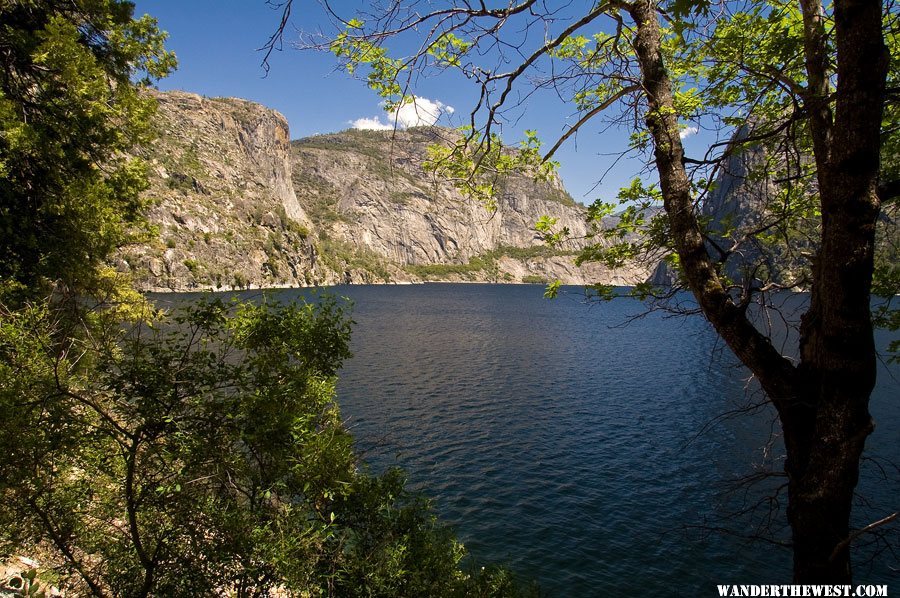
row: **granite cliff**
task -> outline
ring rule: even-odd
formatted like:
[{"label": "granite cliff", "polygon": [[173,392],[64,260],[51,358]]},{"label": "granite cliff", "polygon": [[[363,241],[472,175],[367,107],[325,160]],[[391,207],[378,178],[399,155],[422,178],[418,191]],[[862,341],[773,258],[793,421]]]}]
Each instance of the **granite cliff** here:
[{"label": "granite cliff", "polygon": [[143,153],[150,166],[150,189],[146,192],[152,203],[148,217],[159,233],[154,240],[146,245],[129,248],[120,258],[118,266],[131,271],[142,289],[179,289],[245,287],[251,285],[302,285],[327,282],[331,273],[320,265],[309,218],[297,198],[291,179],[290,148],[288,123],[280,114],[250,102],[232,99],[210,99],[182,92],[156,93],[159,104],[157,120],[159,138]]},{"label": "granite cliff", "polygon": [[[124,251],[117,262],[120,268],[131,271],[142,288],[180,290],[206,288],[296,286],[342,283],[415,282],[429,280],[521,282],[541,282],[559,279],[571,285],[596,282],[627,284],[646,279],[648,272],[640,267],[612,272],[598,265],[574,266],[574,255],[586,241],[585,208],[573,201],[558,181],[543,184],[521,175],[501,180],[496,212],[463,197],[449,182],[436,179],[422,164],[428,144],[449,143],[452,132],[435,127],[397,131],[347,131],[290,142],[287,122],[279,113],[245,100],[203,97],[183,92],[157,93],[159,139],[142,153],[151,166],[150,219],[159,231],[156,241]],[[570,230],[573,238],[560,248],[548,249],[532,227],[543,214],[553,217]]]},{"label": "granite cliff", "polygon": [[[295,188],[322,242],[323,258],[350,280],[360,274],[354,266],[362,255],[379,264],[393,280],[482,280],[515,282],[559,279],[574,284],[603,281],[625,284],[646,277],[642,270],[611,272],[597,265],[574,266],[574,255],[586,242],[585,208],[574,202],[559,182],[537,182],[526,176],[511,176],[500,181],[495,212],[463,196],[453,185],[432,175],[422,164],[429,144],[453,143],[453,132],[433,127],[394,132],[352,130],[295,141],[292,145]],[[573,237],[559,248],[547,248],[533,226],[543,214],[557,219],[558,227],[568,227]]]}]

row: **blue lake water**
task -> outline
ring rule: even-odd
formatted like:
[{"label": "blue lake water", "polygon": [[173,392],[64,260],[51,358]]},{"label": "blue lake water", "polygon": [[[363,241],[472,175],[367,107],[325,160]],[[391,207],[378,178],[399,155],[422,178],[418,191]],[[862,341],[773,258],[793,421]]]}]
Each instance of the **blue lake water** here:
[{"label": "blue lake water", "polygon": [[[433,285],[336,287],[331,291],[354,300],[353,357],[342,370],[338,391],[342,412],[368,462],[376,471],[395,464],[407,470],[411,484],[433,497],[443,518],[451,522],[475,559],[506,564],[522,577],[536,579],[548,596],[641,595],[716,595],[715,583],[788,583],[791,571],[789,550],[763,541],[750,541],[740,536],[759,535],[785,540],[782,518],[768,519],[770,502],[762,502],[754,515],[736,515],[774,492],[782,479],[764,479],[755,487],[737,486],[733,480],[771,468],[781,471],[778,430],[767,407],[729,419],[721,415],[760,400],[752,382],[701,317],[668,317],[658,312],[622,325],[644,309],[641,303],[626,299],[589,306],[574,286],[555,301],[544,300],[539,285]],[[900,509],[900,472],[887,461],[900,462],[900,367],[881,364],[871,409],[877,423],[862,476],[856,525],[863,525]],[[856,567],[856,581],[900,587],[898,558],[886,554]],[[272,291],[275,296],[286,300],[304,291]],[[885,347],[890,337],[879,332],[878,345]],[[882,548],[872,543],[861,556]]]}]

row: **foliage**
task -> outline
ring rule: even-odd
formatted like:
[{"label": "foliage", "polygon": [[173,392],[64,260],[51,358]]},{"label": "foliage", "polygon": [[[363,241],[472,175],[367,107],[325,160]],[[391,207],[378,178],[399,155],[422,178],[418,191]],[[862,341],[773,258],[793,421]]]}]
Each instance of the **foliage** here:
[{"label": "foliage", "polygon": [[[900,310],[897,305],[897,297],[900,293],[900,227],[896,221],[900,214],[900,205],[888,205],[883,211],[882,218],[891,222],[891,226],[883,226],[877,239],[877,250],[875,256],[875,270],[872,293],[878,298],[873,309],[873,321],[876,326],[895,332],[900,330]],[[891,341],[888,350],[890,354],[889,360],[900,363],[900,337]]]},{"label": "foliage", "polygon": [[357,19],[351,19],[347,24],[347,31],[341,33],[335,38],[330,47],[335,56],[345,59],[345,68],[349,74],[353,74],[359,64],[364,63],[369,67],[368,80],[370,88],[378,92],[386,101],[385,110],[390,111],[412,99],[403,97],[402,89],[397,81],[396,74],[405,68],[402,61],[389,58],[385,49],[367,39],[355,36],[354,32],[361,30],[364,23]]},{"label": "foliage", "polygon": [[[811,258],[817,246],[821,217],[808,119],[803,107],[808,100],[802,11],[794,1],[768,0],[746,4],[724,3],[716,13],[709,3],[669,2],[674,17],[662,31],[662,50],[673,85],[673,112],[683,129],[702,125],[733,141],[716,143],[704,157],[691,160],[691,182],[698,220],[714,251],[717,267],[738,302],[761,289],[810,288]],[[400,19],[407,6],[397,1],[394,10],[367,21],[353,20],[330,49],[352,74],[365,72],[368,86],[394,104],[402,101],[415,73],[459,72],[482,91],[470,125],[462,128],[457,146],[429,148],[429,166],[489,208],[495,208],[497,176],[516,170],[547,177],[556,166],[551,158],[559,144],[541,154],[541,143],[534,131],[527,131],[519,154],[504,149],[495,128],[504,121],[517,88],[526,96],[547,85],[575,106],[581,119],[560,138],[561,143],[588,122],[612,111],[611,122],[633,129],[630,151],[652,161],[653,144],[644,118],[654,119],[641,88],[639,60],[628,40],[636,34],[636,25],[625,13],[626,3],[599,4],[582,11],[574,9],[545,14],[526,3],[506,10],[479,9],[460,4]],[[585,249],[580,261],[599,261],[613,268],[634,261],[658,261],[673,250],[659,188],[638,178],[612,202],[598,198],[589,211],[596,242]],[[897,104],[890,98],[885,108],[882,165],[884,179],[896,180],[899,130],[894,123]],[[752,197],[750,208],[716,205],[718,177],[723,173],[743,178],[742,193]],[[897,12],[885,7],[885,33],[891,56],[888,87],[900,77]],[[388,59],[387,41],[426,26],[415,54]],[[549,244],[558,244],[570,234],[545,221],[537,223]],[[502,49],[513,38],[523,57],[508,70],[496,70],[492,65],[516,59]],[[834,30],[833,9],[823,10],[823,31]],[[615,227],[600,227],[600,217],[617,214]],[[893,296],[899,289],[876,283],[876,290]],[[522,32],[512,34],[510,22],[518,22]],[[545,30],[544,36],[528,35],[531,28]]]},{"label": "foliage", "polygon": [[538,275],[527,275],[522,277],[521,282],[525,284],[541,284],[545,285],[550,282],[546,277]]},{"label": "foliage", "polygon": [[347,242],[334,238],[323,232],[320,236],[317,246],[321,258],[334,272],[345,272],[351,269],[357,269],[372,274],[378,281],[391,282],[391,276],[386,262],[383,257],[366,248],[358,248]]},{"label": "foliage", "polygon": [[423,279],[443,279],[449,276],[459,276],[470,280],[476,275],[484,275],[493,280],[498,277],[498,261],[505,257],[524,261],[533,259],[564,255],[573,255],[572,251],[564,250],[538,245],[539,246],[524,247],[502,246],[490,251],[471,257],[466,263],[432,264],[414,264],[405,266],[407,271]]},{"label": "foliage", "polygon": [[458,143],[449,145],[437,144],[429,146],[424,167],[449,180],[468,197],[480,201],[491,211],[496,210],[496,196],[504,178],[514,173],[526,173],[538,181],[550,181],[558,166],[556,162],[543,160],[540,151],[542,143],[534,130],[525,130],[525,138],[516,149],[506,148],[497,134],[484,135],[470,126],[459,128],[461,137]]},{"label": "foliage", "polygon": [[[4,529],[11,531],[6,551],[54,549],[59,555],[94,555],[66,559],[90,587],[103,587],[116,594],[212,592],[214,588],[237,586],[258,578],[264,587],[276,573],[263,554],[286,528],[298,525],[297,553],[316,545],[315,531],[327,528],[327,495],[351,478],[353,460],[330,394],[334,369],[347,354],[347,326],[338,310],[328,304],[315,313],[310,305],[281,310],[244,305],[230,315],[220,302],[200,305],[152,330],[143,325],[92,346],[63,334],[61,351],[55,355],[44,350],[58,335],[58,316],[45,305],[8,315],[2,338],[4,367],[16,369],[3,371],[4,448],[9,456],[2,475]],[[231,563],[244,565],[235,573],[223,575]]]},{"label": "foliage", "polygon": [[[152,18],[132,19],[133,3],[116,0],[15,0],[0,3],[0,395],[0,564],[25,554],[41,564],[9,581],[18,594],[41,596],[51,584],[73,595],[116,596],[292,595],[403,596],[440,595],[518,595],[504,571],[470,575],[458,566],[466,553],[423,498],[406,490],[402,474],[369,475],[359,464],[335,401],[336,373],[349,354],[350,321],[345,306],[330,297],[287,306],[202,300],[171,315],[154,310],[106,261],[121,244],[153,233],[143,222],[145,170],[140,161],[126,156],[151,138],[152,101],[139,88],[168,73],[175,64]],[[306,237],[308,230],[287,226],[285,213],[278,211],[282,232]],[[205,269],[202,263],[187,258],[182,264],[196,274]]]},{"label": "foliage", "polygon": [[427,280],[432,279],[441,280],[453,276],[457,276],[471,280],[478,274],[486,275],[490,280],[496,278],[497,270],[495,262],[491,259],[486,259],[482,256],[475,256],[465,263],[456,264],[452,263],[432,264],[412,264],[405,266],[406,270],[417,277]]},{"label": "foliage", "polygon": [[216,595],[226,591],[248,596],[279,590],[308,595],[381,596],[463,595],[478,579],[458,569],[465,551],[422,498],[407,491],[399,471],[375,478],[360,470],[334,399],[335,373],[349,353],[350,322],[345,307],[332,298],[321,296],[316,304],[278,305],[203,301],[148,324],[94,329],[94,337],[79,340],[62,327],[67,320],[45,301],[12,312],[4,308],[0,328],[0,448],[6,456],[0,475],[0,556],[22,552],[41,555],[77,579],[72,587],[100,595]]},{"label": "foliage", "polygon": [[[673,79],[673,109],[682,130],[692,121],[734,136],[729,143],[718,143],[700,160],[692,160],[691,187],[700,228],[710,245],[719,276],[726,280],[736,299],[756,293],[760,289],[809,288],[810,260],[818,233],[817,193],[811,181],[815,174],[808,129],[796,111],[796,88],[804,83],[801,14],[793,3],[762,2],[724,8],[728,18],[713,19],[704,9],[691,10],[662,31],[662,48],[669,76]],[[589,221],[595,224],[596,243],[583,251],[580,261],[599,261],[614,268],[631,261],[652,262],[674,250],[660,188],[637,179],[618,193],[617,203],[599,199],[589,208]],[[600,35],[592,45],[580,38],[578,52],[571,51],[572,41],[561,44],[569,52],[556,52],[554,57],[567,66],[566,72],[600,90],[623,77],[637,57],[632,50],[619,48],[617,39]],[[646,125],[634,119],[631,150],[648,157],[652,147]],[[737,178],[738,190],[717,189],[723,175]],[[614,227],[598,227],[601,218],[616,214]],[[575,103],[587,92],[574,93]],[[743,204],[734,203],[738,192]],[[648,111],[648,123],[656,117]]]},{"label": "foliage", "polygon": [[117,247],[132,238],[133,226],[141,221],[140,213],[143,202],[138,193],[146,187],[144,167],[138,160],[126,157],[126,150],[149,139],[153,101],[139,93],[139,87],[166,75],[176,65],[174,56],[163,48],[164,35],[150,16],[132,19],[133,3],[116,0],[14,0],[0,4],[0,152],[0,276],[25,285],[19,288],[38,293],[47,283],[58,280],[65,286],[89,286],[95,268]]}]

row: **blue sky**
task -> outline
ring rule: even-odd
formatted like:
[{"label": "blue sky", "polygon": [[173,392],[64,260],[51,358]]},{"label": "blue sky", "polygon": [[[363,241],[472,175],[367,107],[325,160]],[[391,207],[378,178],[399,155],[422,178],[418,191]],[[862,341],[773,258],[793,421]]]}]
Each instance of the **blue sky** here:
[{"label": "blue sky", "polygon": [[[318,2],[297,0],[283,51],[273,54],[268,77],[261,67],[262,53],[258,51],[278,24],[281,13],[272,9],[262,0],[137,0],[136,15],[147,13],[157,18],[161,28],[169,33],[168,48],[175,51],[179,60],[179,70],[158,85],[162,90],[179,89],[210,96],[242,97],[276,109],[288,118],[293,138],[346,129],[359,118],[389,120],[379,105],[379,97],[361,82],[336,69],[337,61],[331,54],[296,50],[289,43],[298,39],[299,31],[329,30],[327,20]],[[608,201],[641,169],[638,160],[626,160],[614,165],[615,153],[625,147],[627,132],[617,131],[601,132],[599,125],[582,129],[577,138],[577,146],[571,142],[555,155],[561,163],[560,174],[567,188],[576,200],[586,204],[600,197]],[[563,131],[573,109],[554,98],[545,96],[528,99],[518,120],[503,127],[505,142],[514,143],[521,139],[523,129],[536,129],[549,147]],[[473,105],[475,89],[463,82],[438,77],[419,80],[413,94],[455,108],[453,115],[444,114],[438,124],[458,126]],[[611,170],[599,187],[594,185],[610,166]],[[352,17],[353,9],[347,1],[347,14]]]}]

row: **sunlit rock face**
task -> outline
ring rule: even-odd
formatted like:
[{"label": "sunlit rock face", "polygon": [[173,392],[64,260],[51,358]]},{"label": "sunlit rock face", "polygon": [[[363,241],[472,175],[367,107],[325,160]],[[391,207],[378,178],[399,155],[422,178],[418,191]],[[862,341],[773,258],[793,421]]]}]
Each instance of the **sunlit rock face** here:
[{"label": "sunlit rock face", "polygon": [[[423,166],[428,145],[454,142],[455,132],[431,126],[403,131],[346,131],[291,142],[287,121],[281,114],[252,102],[229,98],[207,98],[184,92],[152,92],[160,104],[157,116],[158,140],[140,152],[150,166],[149,219],[159,233],[148,243],[128,248],[118,256],[117,267],[131,272],[143,289],[182,290],[209,288],[296,286],[345,283],[416,282],[428,280],[519,282],[561,281],[570,284],[596,283],[629,284],[645,279],[653,268],[636,267],[613,271],[595,264],[574,266],[575,253],[589,241],[584,207],[574,202],[558,180],[540,183],[524,175],[497,180],[497,205],[494,211],[463,196],[450,182],[439,178]],[[535,222],[542,216],[557,218],[559,228],[568,227],[572,238],[556,249],[547,249],[534,228]]]}]

